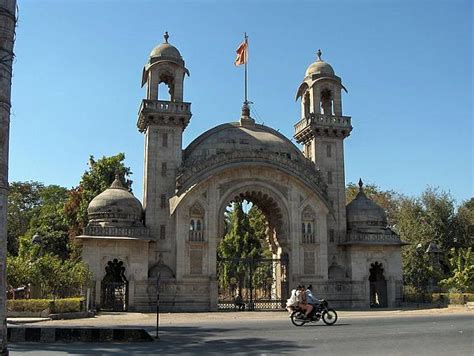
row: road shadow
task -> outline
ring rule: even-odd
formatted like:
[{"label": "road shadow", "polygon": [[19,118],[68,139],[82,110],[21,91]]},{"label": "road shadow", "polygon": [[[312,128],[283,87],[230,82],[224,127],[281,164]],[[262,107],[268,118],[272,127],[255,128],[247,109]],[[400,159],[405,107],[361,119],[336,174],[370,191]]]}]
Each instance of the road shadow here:
[{"label": "road shadow", "polygon": [[342,326],[349,326],[353,324],[345,323],[337,323],[333,325],[327,326],[329,325],[321,324],[316,324],[312,323],[310,324],[306,324],[303,326],[314,327],[323,327],[332,328]]},{"label": "road shadow", "polygon": [[11,351],[23,354],[34,351],[64,351],[69,354],[80,355],[125,355],[148,354],[174,354],[178,353],[197,354],[205,353],[234,354],[242,354],[251,355],[291,353],[301,349],[295,342],[287,340],[279,340],[254,337],[250,337],[254,331],[250,330],[245,334],[245,328],[211,328],[195,326],[186,326],[180,327],[161,327],[159,334],[160,339],[154,342],[142,343],[59,343],[52,344],[34,343],[9,344]]}]

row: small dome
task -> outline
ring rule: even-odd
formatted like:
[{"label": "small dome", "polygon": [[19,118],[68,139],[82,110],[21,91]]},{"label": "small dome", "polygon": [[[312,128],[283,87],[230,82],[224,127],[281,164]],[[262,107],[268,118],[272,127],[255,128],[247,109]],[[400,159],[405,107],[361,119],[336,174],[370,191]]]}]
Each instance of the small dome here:
[{"label": "small dome", "polygon": [[89,204],[88,209],[89,225],[112,226],[121,227],[142,226],[142,206],[139,200],[135,197],[126,189],[122,185],[117,176],[116,178],[110,187],[95,197]]},{"label": "small dome", "polygon": [[150,54],[150,57],[169,57],[178,59],[182,59],[180,53],[177,48],[173,46],[168,43],[163,43],[158,46],[154,48]]},{"label": "small dome", "polygon": [[362,187],[362,182],[360,179],[359,184],[359,192],[356,197],[346,207],[346,211],[347,223],[349,228],[358,227],[387,227],[387,217],[384,209],[368,198],[365,194]]},{"label": "small dome", "polygon": [[177,48],[167,42],[169,37],[168,32],[165,32],[164,38],[165,42],[157,46],[151,51],[150,56],[152,58],[162,57],[178,59],[178,60],[182,60],[181,54],[180,53]]},{"label": "small dome", "polygon": [[323,74],[333,76],[336,74],[330,64],[327,63],[321,59],[322,52],[318,49],[317,56],[318,54],[318,59],[307,68],[305,76],[310,76],[316,74]]}]

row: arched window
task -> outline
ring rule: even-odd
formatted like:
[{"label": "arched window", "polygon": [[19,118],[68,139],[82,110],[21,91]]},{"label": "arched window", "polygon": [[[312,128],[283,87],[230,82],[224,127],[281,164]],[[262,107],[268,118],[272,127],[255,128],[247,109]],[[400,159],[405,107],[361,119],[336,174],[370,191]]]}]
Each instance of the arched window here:
[{"label": "arched window", "polygon": [[324,115],[332,115],[333,113],[332,107],[333,102],[332,95],[331,91],[329,89],[325,89],[321,91],[321,107]]},{"label": "arched window", "polygon": [[190,231],[195,231],[195,221],[192,219],[190,223]]},{"label": "arched window", "polygon": [[199,220],[197,220],[196,226],[196,230],[199,231],[201,231],[201,221]]},{"label": "arched window", "polygon": [[307,225],[307,233],[310,234],[312,233],[312,225],[313,224],[309,223]]},{"label": "arched window", "polygon": [[302,224],[302,233],[305,234],[306,232],[306,226],[304,222]]}]

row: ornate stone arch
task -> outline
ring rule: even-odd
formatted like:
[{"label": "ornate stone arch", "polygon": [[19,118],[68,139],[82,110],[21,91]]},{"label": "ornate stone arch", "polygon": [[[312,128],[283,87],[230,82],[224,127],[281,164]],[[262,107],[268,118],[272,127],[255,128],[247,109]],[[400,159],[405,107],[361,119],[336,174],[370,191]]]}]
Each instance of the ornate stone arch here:
[{"label": "ornate stone arch", "polygon": [[175,279],[175,275],[172,269],[167,265],[161,261],[159,261],[150,267],[148,271],[148,278],[155,279],[160,275],[160,281],[166,281],[173,280]]},{"label": "ornate stone arch", "polygon": [[[222,193],[217,205],[219,207],[218,212],[219,217],[223,216],[225,210],[229,203],[235,200],[241,200],[246,199],[256,204],[262,211],[265,215],[269,224],[268,229],[268,238],[274,252],[280,247],[288,247],[289,241],[289,212],[287,198],[280,192],[269,184],[260,181],[251,183],[244,182],[233,185],[226,191]],[[219,218],[218,238],[222,237],[224,229],[224,220]]]}]

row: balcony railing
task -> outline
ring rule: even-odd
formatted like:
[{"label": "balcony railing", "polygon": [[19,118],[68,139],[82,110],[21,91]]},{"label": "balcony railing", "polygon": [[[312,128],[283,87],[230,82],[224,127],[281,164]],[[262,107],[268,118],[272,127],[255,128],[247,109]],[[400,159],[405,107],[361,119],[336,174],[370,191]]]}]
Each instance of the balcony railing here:
[{"label": "balcony railing", "polygon": [[197,242],[201,242],[204,241],[204,235],[203,231],[200,231],[192,230],[190,231],[189,232],[189,241]]},{"label": "balcony railing", "polygon": [[157,101],[159,100],[147,100],[143,100],[140,108],[140,112],[143,111],[153,111],[161,113],[178,114],[190,114],[191,103],[183,102]]},{"label": "balcony railing", "polygon": [[372,243],[370,242],[379,243],[384,242],[395,243],[399,243],[401,242],[399,236],[395,234],[356,234],[352,233],[348,235],[347,243],[348,242],[357,242]]},{"label": "balcony railing", "polygon": [[127,237],[149,237],[149,230],[145,227],[113,227],[107,226],[109,227],[93,226],[86,226],[84,229],[84,234],[92,236],[104,236]]},{"label": "balcony railing", "polygon": [[313,244],[318,242],[317,239],[317,238],[314,233],[303,233],[302,239],[302,243],[307,244]]},{"label": "balcony railing", "polygon": [[330,126],[343,128],[344,127],[351,127],[351,118],[347,116],[341,116],[318,114],[311,114],[304,118],[294,125],[295,131],[296,133],[313,124],[313,125],[318,126],[318,125],[325,126]]}]

